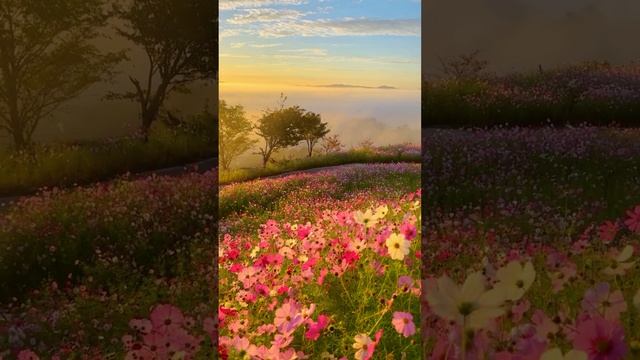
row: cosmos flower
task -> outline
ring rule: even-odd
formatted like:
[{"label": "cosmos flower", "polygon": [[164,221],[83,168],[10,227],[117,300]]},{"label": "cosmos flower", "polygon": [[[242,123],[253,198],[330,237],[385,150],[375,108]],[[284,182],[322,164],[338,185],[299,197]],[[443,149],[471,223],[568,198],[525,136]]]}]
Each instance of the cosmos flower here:
[{"label": "cosmos flower", "polygon": [[628,351],[627,345],[625,343],[624,329],[618,322],[610,321],[597,316],[578,323],[575,335],[573,339],[573,345],[575,349],[583,351],[587,354],[590,360],[619,360],[624,359]]},{"label": "cosmos flower", "polygon": [[610,276],[623,275],[630,269],[632,268],[635,262],[630,260],[633,255],[635,249],[630,245],[626,245],[621,251],[617,252],[612,252],[610,258],[610,265],[604,269],[603,268],[603,273]]},{"label": "cosmos flower", "polygon": [[390,257],[395,260],[403,260],[405,256],[409,254],[410,246],[410,242],[405,239],[403,235],[392,233],[387,239],[385,243]]},{"label": "cosmos flower", "polygon": [[482,328],[491,320],[504,314],[504,309],[501,307],[504,300],[504,292],[498,289],[486,290],[484,278],[481,274],[476,272],[469,275],[461,287],[454,283],[446,274],[435,281],[431,279],[427,280],[426,298],[431,309],[435,314],[443,318],[457,323],[467,328],[475,329]]},{"label": "cosmos flower", "polygon": [[629,229],[630,230],[635,233],[640,233],[640,205],[639,205],[634,208],[634,209],[627,211],[628,218],[625,220],[625,224]]},{"label": "cosmos flower", "polygon": [[370,356],[370,347],[373,343],[373,341],[368,335],[364,334],[359,334],[354,337],[355,343],[354,341],[353,348],[356,350],[354,358],[357,360],[364,360]]},{"label": "cosmos flower", "polygon": [[354,218],[357,223],[363,225],[367,228],[370,228],[374,226],[378,223],[378,219],[375,214],[370,210],[372,209],[367,209],[365,212],[359,211],[354,212]]},{"label": "cosmos flower", "polygon": [[583,310],[591,314],[598,314],[608,320],[618,320],[622,312],[626,311],[627,305],[621,291],[617,290],[613,292],[610,292],[610,286],[607,282],[602,282],[587,290],[583,299],[582,304]]},{"label": "cosmos flower", "polygon": [[535,271],[531,262],[527,262],[523,267],[519,261],[513,261],[497,271],[496,278],[499,282],[495,286],[505,292],[505,299],[515,301],[519,300],[525,293],[533,283],[535,279]]},{"label": "cosmos flower", "polygon": [[392,323],[397,332],[401,334],[405,337],[409,337],[415,334],[416,330],[415,325],[413,322],[413,318],[412,314],[404,312],[394,312],[393,315]]}]

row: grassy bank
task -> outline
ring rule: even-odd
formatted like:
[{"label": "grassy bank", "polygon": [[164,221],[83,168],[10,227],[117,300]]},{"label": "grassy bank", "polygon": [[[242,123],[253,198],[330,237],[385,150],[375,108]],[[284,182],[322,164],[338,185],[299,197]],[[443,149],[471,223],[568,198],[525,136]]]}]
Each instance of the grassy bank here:
[{"label": "grassy bank", "polygon": [[366,150],[362,149],[353,149],[348,151],[336,153],[323,154],[286,161],[275,164],[270,164],[265,168],[251,168],[235,169],[220,172],[220,184],[227,184],[231,183],[251,180],[263,177],[267,177],[294,171],[356,163],[385,163],[408,162],[419,163],[421,160],[419,147],[410,146],[400,146],[375,148]]},{"label": "grassy bank", "polygon": [[79,184],[86,184],[111,178],[119,174],[139,172],[184,164],[212,157],[216,151],[215,137],[211,134],[169,129],[159,126],[154,129],[148,143],[136,138],[117,139],[110,141],[101,141],[66,144],[38,145],[28,154],[16,154],[8,150],[0,150],[0,197],[5,196],[29,194],[43,187],[67,187]]},{"label": "grassy bank", "polygon": [[526,73],[517,73],[501,76],[482,76],[475,79],[465,79],[433,80],[424,84],[423,93],[423,118],[427,126],[470,127],[491,127],[500,125],[521,126],[568,125],[588,124],[598,126],[606,126],[614,123],[623,126],[640,126],[640,65],[636,64],[621,66],[592,63]]}]

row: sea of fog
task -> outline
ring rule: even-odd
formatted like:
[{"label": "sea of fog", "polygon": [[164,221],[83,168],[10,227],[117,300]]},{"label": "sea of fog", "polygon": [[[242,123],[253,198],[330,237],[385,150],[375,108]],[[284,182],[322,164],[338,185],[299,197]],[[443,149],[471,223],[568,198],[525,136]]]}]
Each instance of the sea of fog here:
[{"label": "sea of fog", "polygon": [[[323,121],[327,122],[332,134],[338,134],[346,148],[354,146],[367,139],[378,145],[386,145],[410,142],[416,144],[420,142],[421,90],[317,87],[304,86],[229,83],[221,82],[220,87],[220,97],[230,105],[243,105],[250,120],[255,121],[259,118],[264,110],[278,106],[281,92],[287,96],[286,105],[298,105],[307,110],[319,113]],[[259,155],[248,153],[239,159],[235,166],[252,166],[259,163]]]}]

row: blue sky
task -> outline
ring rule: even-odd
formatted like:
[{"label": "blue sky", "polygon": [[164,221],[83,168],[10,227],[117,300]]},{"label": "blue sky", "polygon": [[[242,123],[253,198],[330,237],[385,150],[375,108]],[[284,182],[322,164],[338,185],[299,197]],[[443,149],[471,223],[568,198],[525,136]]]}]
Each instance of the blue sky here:
[{"label": "blue sky", "polygon": [[293,85],[318,85],[341,84],[375,87],[382,85],[406,89],[419,87],[420,49],[420,2],[415,0],[221,0],[220,4],[221,64],[222,80],[234,82],[260,82],[283,83]]}]

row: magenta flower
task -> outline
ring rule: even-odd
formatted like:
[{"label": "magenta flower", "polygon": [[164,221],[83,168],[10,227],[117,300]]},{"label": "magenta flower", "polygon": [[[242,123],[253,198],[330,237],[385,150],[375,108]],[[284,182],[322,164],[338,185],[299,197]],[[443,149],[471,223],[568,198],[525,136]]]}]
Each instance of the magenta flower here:
[{"label": "magenta flower", "polygon": [[416,330],[415,325],[413,322],[413,318],[412,314],[404,312],[394,312],[393,315],[392,323],[397,332],[401,334],[405,337],[409,337],[415,334]]},{"label": "magenta flower", "polygon": [[640,233],[640,205],[638,205],[632,210],[627,211],[628,218],[625,220],[625,224],[629,229],[630,230],[635,233]]},{"label": "magenta flower", "polygon": [[628,351],[627,345],[625,343],[624,328],[617,322],[609,321],[601,317],[593,317],[577,324],[577,327],[573,342],[574,347],[587,353],[590,360],[619,360],[624,359]]},{"label": "magenta flower", "polygon": [[22,350],[18,355],[17,359],[20,360],[39,360],[39,358],[37,354],[30,350]]},{"label": "magenta flower", "polygon": [[619,230],[619,226],[617,222],[607,221],[599,226],[598,233],[600,238],[603,243],[608,244],[614,240]]},{"label": "magenta flower", "polygon": [[329,318],[324,315],[319,315],[317,322],[310,321],[308,330],[305,334],[305,337],[310,340],[317,340],[319,337],[321,332],[328,326],[329,322]]}]

